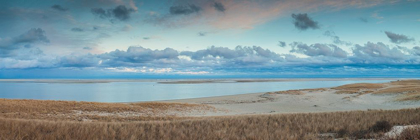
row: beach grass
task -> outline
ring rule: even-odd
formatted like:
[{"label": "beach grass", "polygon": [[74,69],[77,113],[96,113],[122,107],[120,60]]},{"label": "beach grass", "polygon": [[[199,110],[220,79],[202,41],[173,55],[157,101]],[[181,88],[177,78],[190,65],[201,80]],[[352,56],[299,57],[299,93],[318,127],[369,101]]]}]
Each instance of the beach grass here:
[{"label": "beach grass", "polygon": [[23,119],[37,119],[61,121],[65,120],[68,121],[105,121],[109,122],[116,121],[132,121],[155,120],[170,120],[183,115],[179,112],[202,111],[212,110],[215,108],[207,105],[197,104],[175,103],[152,102],[136,103],[110,103],[88,102],[64,101],[38,100],[22,100],[0,99],[0,117],[6,118]]},{"label": "beach grass", "polygon": [[333,133],[342,135],[342,137],[353,138],[361,138],[378,137],[385,132],[375,132],[371,131],[372,127],[379,121],[385,121],[391,125],[403,125],[420,124],[420,108],[414,109],[357,111],[322,113],[280,114],[264,115],[252,115],[209,117],[189,117],[152,115],[148,117],[141,117],[137,118],[133,116],[126,118],[116,115],[109,115],[101,116],[106,118],[89,117],[82,114],[77,114],[94,121],[81,121],[75,117],[73,110],[110,112],[141,111],[152,109],[163,111],[167,111],[175,108],[177,110],[190,110],[196,108],[203,109],[203,105],[171,103],[146,103],[124,104],[82,102],[52,101],[22,100],[4,100],[0,101],[1,106],[0,129],[0,139],[325,139],[320,134],[329,133]]}]

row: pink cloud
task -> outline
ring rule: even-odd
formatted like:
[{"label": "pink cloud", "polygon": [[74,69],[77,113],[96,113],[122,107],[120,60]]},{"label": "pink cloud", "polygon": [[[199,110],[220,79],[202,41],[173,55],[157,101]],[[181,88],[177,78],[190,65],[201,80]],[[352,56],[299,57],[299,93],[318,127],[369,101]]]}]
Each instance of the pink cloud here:
[{"label": "pink cloud", "polygon": [[308,0],[304,1],[298,0],[282,0],[284,1],[272,0],[257,1],[251,0],[221,0],[216,1],[223,4],[226,10],[223,12],[218,11],[213,7],[215,1],[199,0],[179,0],[174,3],[179,5],[186,4],[194,4],[202,7],[202,11],[199,16],[191,16],[191,21],[180,20],[179,24],[208,24],[216,28],[223,29],[228,29],[232,28],[239,29],[251,29],[256,26],[283,16],[289,16],[290,14],[295,12],[300,13],[308,13],[320,11],[337,11],[342,9],[355,8],[362,8],[371,7],[385,3],[390,3],[389,1],[379,0],[368,0],[370,1],[362,0]]}]

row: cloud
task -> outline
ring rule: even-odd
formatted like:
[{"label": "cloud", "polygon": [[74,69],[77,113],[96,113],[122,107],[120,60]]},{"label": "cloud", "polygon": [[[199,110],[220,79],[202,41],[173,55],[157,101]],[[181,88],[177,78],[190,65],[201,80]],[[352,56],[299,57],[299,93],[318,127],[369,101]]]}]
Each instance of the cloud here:
[{"label": "cloud", "polygon": [[0,69],[4,68],[8,68],[12,69],[17,68],[45,67],[51,67],[54,62],[54,58],[50,58],[45,55],[42,50],[34,46],[35,45],[41,43],[49,43],[49,40],[46,35],[45,31],[40,28],[34,28],[18,36],[10,38],[4,39],[0,39]]},{"label": "cloud", "polygon": [[104,65],[115,66],[136,66],[149,63],[150,65],[164,63],[173,63],[173,61],[178,59],[178,51],[175,50],[170,48],[167,48],[163,50],[154,50],[146,48],[140,47],[136,47],[132,46],[127,49],[127,51],[123,51],[117,50],[102,54],[98,55],[99,58],[103,59],[103,63]]},{"label": "cloud", "polygon": [[313,20],[305,13],[306,14],[293,14],[291,15],[294,20],[293,23],[297,29],[304,31],[308,29],[318,29],[320,28],[318,24],[319,23]]},{"label": "cloud", "polygon": [[63,12],[67,11],[68,9],[63,7],[60,5],[55,5],[51,6],[52,9]]},{"label": "cloud", "polygon": [[396,44],[406,43],[409,42],[414,41],[414,39],[402,34],[398,34],[387,31],[385,31],[385,33],[390,40],[392,42]]},{"label": "cloud", "polygon": [[225,8],[223,4],[219,2],[215,2],[214,4],[214,8],[218,11],[221,12],[225,12],[226,9]]},{"label": "cloud", "polygon": [[[146,16],[145,21],[152,24],[171,28],[178,27],[182,27],[190,25],[205,25],[220,29],[251,29],[258,25],[289,15],[298,9],[302,12],[309,13],[320,11],[338,11],[344,9],[357,9],[375,6],[383,4],[387,4],[391,2],[381,0],[367,1],[354,0],[340,1],[327,1],[323,0],[303,1],[296,1],[289,0],[285,1],[273,0],[258,1],[252,0],[226,0],[222,1],[196,0],[173,0],[172,5],[178,5],[173,7],[177,9],[181,9],[180,15],[190,15],[188,16],[175,16],[171,14],[170,9],[168,14],[164,13],[157,14],[154,12]],[[222,4],[225,10],[222,15],[215,7],[215,2]],[[191,10],[190,5],[194,5],[200,8],[200,10]]]},{"label": "cloud", "polygon": [[213,46],[206,49],[200,50],[194,52],[188,51],[184,51],[179,54],[182,55],[187,56],[195,61],[189,62],[195,66],[208,67],[252,67],[258,65],[271,65],[276,64],[284,60],[284,58],[277,54],[267,49],[264,49],[260,47],[255,46],[251,47],[244,46],[238,46],[234,49],[230,49],[225,47],[217,47]]},{"label": "cloud", "polygon": [[416,55],[420,56],[420,47],[419,46],[415,46],[414,48],[413,46],[412,52],[415,56]]},{"label": "cloud", "polygon": [[[49,43],[49,40],[45,34],[45,31],[40,28],[34,28],[27,31],[27,32],[15,37],[0,40],[0,57],[11,57],[20,55],[25,56],[21,54],[26,53],[24,50],[32,50],[33,53],[38,54],[38,50],[34,49],[31,45],[35,43]],[[27,52],[27,53],[31,53],[32,52]]]},{"label": "cloud", "polygon": [[201,8],[193,4],[191,4],[189,5],[175,6],[171,6],[169,10],[170,12],[170,14],[175,15],[187,15],[200,12],[201,10]]},{"label": "cloud", "polygon": [[322,44],[316,43],[318,44],[307,45],[302,43],[296,42],[295,42],[291,44],[292,48],[293,49],[289,51],[291,52],[298,53],[307,55],[308,56],[325,56],[341,58],[346,58],[348,54],[347,53],[347,52],[340,48],[335,45],[329,44]]},{"label": "cloud", "polygon": [[84,50],[92,50],[94,48],[90,47],[83,47]]},{"label": "cloud", "polygon": [[131,25],[127,24],[122,28],[122,31],[128,31],[132,30],[133,27]]},{"label": "cloud", "polygon": [[14,42],[17,43],[27,43],[42,42],[49,43],[49,40],[45,34],[45,31],[40,28],[35,28],[31,29],[27,32],[19,36],[14,38]]},{"label": "cloud", "polygon": [[129,0],[129,4],[130,8],[136,11],[138,10],[138,8],[135,3],[134,0]]},{"label": "cloud", "polygon": [[99,66],[102,62],[102,60],[95,55],[89,54],[85,55],[69,55],[61,57],[59,61],[59,65],[62,67],[95,67]]},{"label": "cloud", "polygon": [[353,56],[352,60],[359,63],[403,63],[405,59],[408,59],[408,56],[404,54],[401,50],[397,48],[393,48],[381,42],[376,43],[368,42],[362,46],[360,45],[355,45],[355,47],[353,50],[354,58]]},{"label": "cloud", "polygon": [[180,53],[183,55],[186,55],[191,57],[191,59],[200,60],[204,59],[208,57],[220,57],[228,59],[234,58],[238,56],[239,55],[237,51],[229,49],[230,48],[221,47],[217,47],[213,46],[209,48],[204,50],[199,50],[195,52],[185,51]]},{"label": "cloud", "polygon": [[150,40],[152,38],[148,37],[143,37],[144,40]]},{"label": "cloud", "polygon": [[113,15],[118,19],[122,21],[126,21],[126,20],[130,19],[130,14],[136,10],[129,8],[128,8],[122,5],[117,6],[115,9],[112,10]]},{"label": "cloud", "polygon": [[286,47],[286,43],[282,41],[279,41],[279,42],[278,46],[282,47]]},{"label": "cloud", "polygon": [[107,11],[102,8],[92,8],[91,11],[93,14],[101,18],[107,18],[111,17],[111,13]]},{"label": "cloud", "polygon": [[205,36],[209,33],[207,32],[200,32],[199,31],[198,36]]},{"label": "cloud", "polygon": [[206,71],[210,72],[219,71],[225,71],[230,72],[241,69],[250,72],[256,70],[266,71],[267,70],[272,72],[276,69],[289,68],[296,70],[296,66],[301,67],[306,67],[308,66],[316,68],[325,67],[325,68],[332,67],[353,66],[362,67],[369,67],[373,64],[381,64],[386,66],[405,65],[415,65],[420,64],[420,47],[415,47],[412,49],[405,48],[409,53],[404,53],[402,48],[391,47],[380,42],[376,43],[369,42],[363,45],[355,45],[351,54],[332,44],[307,44],[296,42],[290,44],[292,48],[291,52],[306,55],[307,57],[291,54],[281,54],[256,46],[238,46],[232,49],[225,47],[218,47],[212,46],[208,48],[195,51],[180,51],[170,48],[159,50],[154,50],[137,46],[130,47],[126,50],[117,50],[100,54],[74,55],[64,56],[59,59],[60,61],[55,65],[61,67],[80,67],[113,68],[123,69],[130,68],[139,72],[150,69],[166,69],[171,68],[172,72],[187,71]]},{"label": "cloud", "polygon": [[83,32],[84,30],[80,28],[74,27],[76,28],[72,28],[71,31],[76,32]]},{"label": "cloud", "polygon": [[104,19],[108,18],[112,18],[112,17],[121,21],[126,21],[130,19],[131,12],[132,13],[136,11],[136,10],[132,8],[127,8],[127,7],[123,5],[119,5],[113,9],[108,9],[106,10],[102,8],[92,8],[91,11],[94,15]]},{"label": "cloud", "polygon": [[98,26],[93,26],[92,29],[95,30],[99,30],[101,28]]},{"label": "cloud", "polygon": [[37,56],[36,58],[28,59],[7,58],[0,58],[0,70],[3,69],[19,69],[36,68],[50,68],[54,67],[54,62],[55,64],[54,58],[50,58],[43,56]]},{"label": "cloud", "polygon": [[[161,50],[154,50],[146,48],[141,47],[131,46],[126,51],[122,50],[117,50],[105,53],[99,54],[72,54],[60,57],[59,58],[55,65],[61,67],[69,67],[82,68],[86,67],[99,68],[105,68],[126,67],[130,68],[137,67],[154,67],[152,68],[166,67],[170,66],[179,62],[179,55],[178,51],[174,50],[175,49],[168,48]],[[88,49],[91,47],[86,47],[83,49]]]},{"label": "cloud", "polygon": [[179,4],[181,5],[171,6],[169,8],[169,13],[165,14],[165,13],[162,14],[154,12],[150,12],[148,17],[144,20],[145,22],[150,23],[157,25],[172,28],[177,27],[188,26],[186,25],[196,24],[196,20],[198,20],[198,18],[202,18],[205,17],[200,14],[203,10],[201,7],[194,4]]},{"label": "cloud", "polygon": [[360,17],[362,18],[359,18],[360,21],[366,23],[368,23],[368,19],[366,18]]},{"label": "cloud", "polygon": [[208,74],[211,72],[203,71],[195,71],[197,72],[193,71],[180,71],[175,73],[179,74],[194,75],[199,75]]},{"label": "cloud", "polygon": [[[340,73],[352,74],[369,72],[377,74],[386,71],[392,71],[391,73],[403,69],[411,73],[418,72],[418,64],[420,64],[420,47],[415,47],[411,49],[403,47],[392,47],[381,42],[375,43],[369,42],[363,45],[355,45],[349,53],[332,44],[307,44],[296,42],[289,44],[292,48],[291,52],[299,54],[280,54],[264,48],[256,46],[238,46],[234,48],[220,47],[211,46],[211,47],[194,51],[180,51],[170,48],[155,50],[138,46],[132,46],[125,50],[116,50],[105,53],[93,54],[73,54],[62,56],[49,56],[39,55],[35,57],[27,58],[0,58],[0,69],[17,69],[34,68],[53,69],[57,68],[62,69],[95,69],[101,71],[124,72],[149,73],[186,74],[191,73],[221,73],[225,74],[232,73],[236,74],[241,73],[246,75],[253,74],[288,74],[305,73],[313,75],[319,72],[326,72],[323,74]],[[25,47],[26,52],[36,52],[37,48],[33,47]],[[39,49],[38,53],[42,54]]]},{"label": "cloud", "polygon": [[377,11],[375,12],[370,16],[377,19],[383,19],[385,17],[380,16]]},{"label": "cloud", "polygon": [[324,34],[325,36],[330,37],[333,41],[333,43],[341,45],[345,45],[349,46],[353,44],[350,42],[343,41],[340,39],[341,38],[337,36],[334,31],[325,31]]}]

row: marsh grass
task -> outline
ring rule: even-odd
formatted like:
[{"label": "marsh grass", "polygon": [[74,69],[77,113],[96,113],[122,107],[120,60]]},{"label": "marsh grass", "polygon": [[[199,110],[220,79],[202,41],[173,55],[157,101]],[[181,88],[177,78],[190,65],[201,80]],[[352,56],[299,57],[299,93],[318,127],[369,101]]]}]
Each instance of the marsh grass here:
[{"label": "marsh grass", "polygon": [[391,84],[396,85],[420,85],[420,80],[400,80],[396,81],[392,81]]},{"label": "marsh grass", "polygon": [[371,90],[383,88],[385,86],[382,84],[366,83],[357,83],[355,84],[349,84],[341,86],[335,87],[332,89],[341,90],[354,90],[369,89],[373,89]]},{"label": "marsh grass", "polygon": [[299,90],[286,90],[288,91],[283,91],[269,92],[266,94],[281,94],[296,95],[304,95],[305,93]]},{"label": "marsh grass", "polygon": [[420,99],[420,80],[404,80],[400,81],[394,81],[390,83],[392,86],[388,88],[384,88],[380,90],[374,92],[371,94],[398,94],[396,101],[419,101]]},{"label": "marsh grass", "polygon": [[[193,117],[189,118],[181,117],[172,117],[159,120],[148,118],[141,120],[104,120],[92,122],[81,122],[70,119],[61,120],[57,119],[53,120],[35,117],[19,119],[0,117],[0,139],[33,139],[37,140],[62,139],[184,139],[279,139],[325,139],[318,134],[327,133],[342,133],[343,137],[351,138],[358,137],[360,138],[377,137],[381,136],[382,132],[372,134],[370,133],[359,133],[365,130],[371,130],[374,125],[379,121],[385,121],[391,125],[399,125],[420,124],[420,109],[404,109],[388,111],[380,110],[324,113],[281,114],[269,115],[249,115],[237,116],[215,117]],[[117,106],[119,108],[125,108],[125,105]],[[83,108],[86,110],[93,110],[95,109]],[[38,109],[29,109],[31,112]],[[152,103],[147,105],[155,106]],[[81,106],[76,104],[72,106]],[[26,113],[21,109],[22,113]]]},{"label": "marsh grass", "polygon": [[76,121],[131,121],[154,120],[170,120],[183,115],[180,113],[186,113],[194,111],[203,111],[214,110],[214,107],[206,105],[196,104],[174,103],[159,103],[155,102],[137,103],[107,103],[87,102],[65,101],[32,100],[20,100],[0,99],[0,117],[6,118],[25,119],[63,120]]},{"label": "marsh grass", "polygon": [[371,94],[369,93],[376,95],[386,94],[391,95],[391,94],[395,94],[399,95],[397,96],[395,101],[419,101],[420,99],[420,80],[402,80],[398,81],[393,81],[389,83],[374,84],[370,83],[363,83],[351,84],[335,87],[330,89],[334,89],[336,94],[358,94],[357,96],[365,95],[366,94]]},{"label": "marsh grass", "polygon": [[338,90],[334,93],[339,94],[357,94],[361,95],[371,93],[375,90],[377,90],[386,86],[383,84],[364,83],[357,83],[355,84],[351,84],[335,87],[331,89],[333,89]]}]

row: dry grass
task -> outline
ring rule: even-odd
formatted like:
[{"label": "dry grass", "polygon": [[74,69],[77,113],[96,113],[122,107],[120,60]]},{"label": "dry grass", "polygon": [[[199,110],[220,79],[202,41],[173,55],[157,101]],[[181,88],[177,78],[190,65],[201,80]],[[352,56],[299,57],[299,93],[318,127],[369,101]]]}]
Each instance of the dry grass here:
[{"label": "dry grass", "polygon": [[359,94],[359,96],[365,94],[371,93],[374,91],[372,90],[377,90],[386,86],[383,84],[364,83],[357,83],[355,84],[349,84],[332,88],[333,89],[338,90],[334,93],[339,94]]},{"label": "dry grass", "polygon": [[371,90],[339,90],[334,93],[339,94],[359,94],[356,96],[358,96],[362,95],[367,94],[375,92]]},{"label": "dry grass", "polygon": [[416,86],[420,85],[420,80],[400,80],[396,81],[392,81],[391,84],[396,85],[416,85]]},{"label": "dry grass", "polygon": [[354,94],[359,93],[359,90],[339,90],[334,93],[338,94]]},{"label": "dry grass", "polygon": [[266,94],[281,94],[296,95],[304,95],[305,93],[300,90],[286,90],[288,91],[283,91],[269,92]]},{"label": "dry grass", "polygon": [[420,101],[420,92],[415,92],[417,93],[410,93],[406,94],[401,97],[398,97],[397,101]]},{"label": "dry grass", "polygon": [[314,92],[319,91],[324,92],[322,91],[326,91],[329,89],[325,88],[316,88],[312,89],[303,89],[300,91]]},{"label": "dry grass", "polygon": [[[420,109],[402,109],[404,110],[386,111],[377,110],[375,111],[362,111],[323,113],[294,114],[262,115],[220,117],[203,117],[192,119],[182,118],[169,121],[123,122],[88,122],[66,121],[53,121],[22,119],[14,119],[0,118],[0,139],[33,139],[37,140],[62,139],[256,139],[322,139],[318,134],[325,133],[335,133],[339,132],[344,137],[352,138],[356,137],[361,138],[372,136],[380,136],[381,133],[374,135],[367,133],[359,133],[371,129],[377,121],[386,121],[393,125],[399,125],[420,124]],[[361,134],[370,134],[368,135],[359,135]]]},{"label": "dry grass", "polygon": [[341,86],[336,87],[332,89],[341,90],[352,90],[369,89],[374,90],[379,89],[384,87],[384,85],[382,84],[366,83],[358,83],[354,84],[349,84]]},{"label": "dry grass", "polygon": [[378,84],[364,83],[354,84],[350,84],[332,88],[333,89],[338,90],[334,93],[339,94],[359,94],[356,96],[360,96],[362,95],[371,93],[374,94],[400,94],[396,99],[396,101],[419,101],[420,99],[420,80],[402,80],[398,81],[394,81],[390,83]]},{"label": "dry grass", "polygon": [[419,101],[420,99],[420,80],[403,80],[401,81],[394,81],[389,84],[391,85],[390,87],[381,89],[377,91],[373,92],[373,94],[401,94],[397,97],[397,101]]},{"label": "dry grass", "polygon": [[214,80],[182,80],[180,81],[165,81],[159,82],[157,83],[164,84],[196,84],[207,83],[211,83],[220,82],[217,80],[212,81]]},{"label": "dry grass", "polygon": [[420,91],[420,85],[418,86],[397,86],[381,89],[383,90],[376,91],[372,94],[400,94],[416,92]]},{"label": "dry grass", "polygon": [[158,103],[154,102],[144,103],[133,103],[129,104],[117,103],[106,103],[86,102],[64,101],[52,101],[30,100],[20,100],[0,99],[0,117],[7,118],[30,119],[60,120],[81,121],[85,120],[92,121],[132,121],[172,119],[178,115],[177,112],[184,112],[209,110],[213,110],[213,107],[206,105],[193,104],[175,103]]}]

